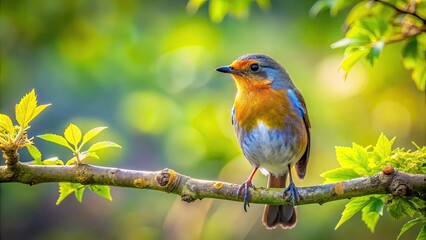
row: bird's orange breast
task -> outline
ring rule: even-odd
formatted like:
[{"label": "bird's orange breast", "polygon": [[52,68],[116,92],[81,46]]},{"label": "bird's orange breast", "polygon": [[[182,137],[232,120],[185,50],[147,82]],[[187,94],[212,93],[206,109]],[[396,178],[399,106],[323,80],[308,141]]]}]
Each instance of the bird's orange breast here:
[{"label": "bird's orange breast", "polygon": [[249,131],[258,126],[258,122],[261,121],[269,128],[275,128],[284,129],[288,123],[283,120],[291,113],[286,91],[284,90],[275,90],[270,87],[270,85],[266,85],[262,87],[252,87],[249,89],[240,89],[239,83],[237,81],[237,86],[239,89],[234,103],[235,111],[235,119],[238,123],[238,126],[246,131]]}]

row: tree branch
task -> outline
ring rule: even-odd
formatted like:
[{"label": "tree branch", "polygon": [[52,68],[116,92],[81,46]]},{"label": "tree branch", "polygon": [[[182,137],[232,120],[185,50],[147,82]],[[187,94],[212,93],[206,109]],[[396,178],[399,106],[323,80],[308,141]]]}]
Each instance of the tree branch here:
[{"label": "tree branch", "polygon": [[[0,183],[14,182],[32,185],[41,183],[54,182],[65,182],[80,183],[86,185],[104,185],[157,190],[176,194],[182,197],[182,201],[191,202],[197,199],[210,198],[223,199],[242,202],[242,198],[236,195],[239,185],[225,182],[196,179],[178,173],[170,169],[166,169],[159,171],[141,171],[102,167],[83,164],[72,166],[57,166],[29,165],[18,162],[13,168],[9,166],[0,166]],[[299,188],[300,200],[297,205],[317,203],[321,204],[326,202],[373,194],[392,194],[396,196],[417,196],[425,200],[426,184],[426,175],[399,172],[390,167],[385,167],[382,172],[372,176],[360,178],[329,184]],[[290,205],[292,201],[287,201],[287,196],[283,196],[283,189],[276,189],[256,188],[252,193],[251,203],[264,203],[279,205]]]},{"label": "tree branch", "polygon": [[373,1],[379,2],[387,6],[392,8],[398,12],[400,14],[406,14],[411,15],[417,18],[423,22],[423,24],[426,24],[426,19],[425,19],[418,15],[415,11],[415,6],[412,11],[409,11],[401,9],[390,3],[382,0],[375,0]]}]

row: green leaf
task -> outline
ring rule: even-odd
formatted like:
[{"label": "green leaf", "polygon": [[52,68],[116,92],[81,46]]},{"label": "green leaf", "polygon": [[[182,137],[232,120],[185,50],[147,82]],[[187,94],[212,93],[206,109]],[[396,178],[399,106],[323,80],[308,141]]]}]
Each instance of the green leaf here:
[{"label": "green leaf", "polygon": [[374,152],[376,155],[377,156],[382,159],[386,158],[390,156],[392,152],[392,146],[396,138],[394,136],[394,138],[390,140],[382,133],[381,133],[374,148]]},{"label": "green leaf", "polygon": [[101,141],[103,142],[98,142],[92,145],[88,150],[88,152],[93,152],[106,148],[112,148],[110,147],[117,148],[121,148],[121,146],[113,142],[107,141]]},{"label": "green leaf", "polygon": [[84,145],[89,141],[99,134],[101,132],[106,129],[108,128],[106,127],[97,127],[95,128],[94,128],[90,130],[85,134],[84,134],[82,143],[81,144],[80,148]]},{"label": "green leaf", "polygon": [[36,136],[46,141],[52,142],[59,145],[63,146],[69,149],[74,152],[74,150],[69,144],[65,138],[59,135],[55,134],[46,134],[42,135]]},{"label": "green leaf", "polygon": [[351,168],[345,168],[341,167],[343,168],[338,168],[324,172],[319,176],[326,178],[325,182],[323,183],[329,183],[333,182],[342,181],[346,180],[360,177],[360,175]]},{"label": "green leaf", "polygon": [[335,0],[319,0],[314,3],[314,4],[311,8],[309,12],[311,16],[315,16],[320,12],[324,10],[329,9],[332,7]]},{"label": "green leaf", "polygon": [[64,165],[63,161],[57,158],[58,157],[52,157],[54,158],[50,158],[42,161],[43,165]]},{"label": "green leaf", "polygon": [[200,7],[206,3],[208,1],[206,0],[189,0],[187,6],[187,10],[192,13],[194,13],[198,11]]},{"label": "green leaf", "polygon": [[369,169],[368,162],[369,164],[368,157],[368,153],[365,148],[361,146],[354,143],[353,144],[353,148],[347,147],[336,147],[336,154],[337,160],[339,163],[343,168],[352,168],[356,173],[364,175],[369,175],[370,167]]},{"label": "green leaf", "polygon": [[426,60],[424,56],[424,52],[426,51],[426,38],[425,34],[421,34],[417,36],[410,38],[407,43],[404,47],[402,52],[403,58],[403,63],[406,69],[412,69],[412,74],[411,76],[419,90],[424,91],[426,87]]},{"label": "green leaf", "polygon": [[342,216],[335,228],[336,229],[342,225],[345,222],[351,218],[358,212],[372,201],[370,196],[362,196],[364,197],[359,197],[353,198],[350,202],[346,204],[344,211],[342,212]]},{"label": "green leaf", "polygon": [[378,41],[373,44],[372,43],[372,47],[366,57],[370,62],[371,65],[373,65],[375,60],[379,57],[380,53],[382,50],[385,44],[383,40],[379,40],[381,41]]},{"label": "green leaf", "polygon": [[25,95],[21,100],[16,106],[15,109],[16,119],[20,126],[24,129],[28,126],[29,122],[33,120],[37,115],[47,107],[51,105],[50,104],[40,105],[42,106],[37,106],[37,100],[36,95],[34,89],[32,89],[32,91]]},{"label": "green leaf", "polygon": [[12,121],[9,116],[4,114],[0,114],[0,132],[4,131],[5,132],[11,137],[13,137],[15,130],[14,126],[12,122]]},{"label": "green leaf", "polygon": [[26,146],[26,147],[28,151],[34,160],[36,165],[41,165],[43,164],[41,160],[42,159],[42,155],[40,151],[35,146],[31,144],[27,145]]},{"label": "green leaf", "polygon": [[424,225],[421,229],[416,239],[417,240],[422,240],[426,239],[426,225]]},{"label": "green leaf", "polygon": [[75,192],[75,196],[78,201],[81,202],[84,190],[86,186],[79,183],[72,183],[64,182],[60,182],[59,185],[59,197],[56,203],[56,205],[58,205],[68,196],[73,192]]},{"label": "green leaf", "polygon": [[357,42],[352,39],[346,38],[342,38],[344,39],[339,40],[336,42],[332,43],[330,47],[333,49],[337,48],[346,47],[355,43],[355,42]]},{"label": "green leaf", "polygon": [[71,158],[71,159],[67,161],[65,165],[67,166],[71,165],[75,165],[77,161],[76,157],[75,157]]},{"label": "green leaf", "polygon": [[426,224],[426,220],[425,217],[420,217],[413,219],[404,224],[397,238],[397,240],[407,231],[412,227],[417,224],[420,223]]},{"label": "green leaf", "polygon": [[28,123],[30,122],[36,117],[45,109],[51,105],[52,104],[45,104],[43,105],[37,106],[34,111],[33,114],[29,120]]},{"label": "green leaf", "polygon": [[353,143],[354,157],[354,159],[353,159],[356,165],[360,167],[357,169],[361,169],[367,173],[370,172],[369,163],[369,155],[366,148],[363,147],[355,143]]},{"label": "green leaf", "polygon": [[358,61],[366,56],[367,56],[370,51],[370,48],[366,47],[352,48],[349,47],[345,49],[345,52],[344,57],[340,66],[340,67],[345,73],[345,78],[350,70]]},{"label": "green leaf", "polygon": [[383,215],[383,212],[384,202],[382,198],[371,198],[371,202],[362,209],[362,219],[367,226],[370,230],[373,233],[379,217]]},{"label": "green leaf", "polygon": [[81,203],[82,201],[83,196],[85,188],[87,187],[80,184],[81,186],[74,191],[76,199]]},{"label": "green leaf", "polygon": [[416,213],[417,209],[416,205],[408,199],[406,198],[394,198],[390,204],[388,206],[388,211],[391,216],[396,219],[400,219],[408,216],[411,217]]},{"label": "green leaf", "polygon": [[76,190],[73,188],[71,183],[65,182],[60,182],[59,185],[59,197],[56,203],[56,205],[58,205],[69,195]]},{"label": "green leaf", "polygon": [[88,187],[90,188],[89,189],[95,193],[111,201],[112,201],[112,197],[110,193],[110,187],[108,186],[96,185],[92,185]]},{"label": "green leaf", "polygon": [[82,136],[81,130],[74,124],[71,123],[66,129],[65,128],[64,135],[66,140],[73,145],[74,145],[75,149],[77,149],[78,144],[81,140]]},{"label": "green leaf", "polygon": [[209,15],[212,21],[217,23],[222,21],[225,16],[229,11],[229,3],[228,1],[218,0],[211,0],[209,6]]}]

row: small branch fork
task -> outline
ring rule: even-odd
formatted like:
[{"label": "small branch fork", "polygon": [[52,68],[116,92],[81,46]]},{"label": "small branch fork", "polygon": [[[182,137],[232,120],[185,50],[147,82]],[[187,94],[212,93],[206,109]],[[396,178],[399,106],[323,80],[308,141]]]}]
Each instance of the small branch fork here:
[{"label": "small branch fork", "polygon": [[[19,162],[14,166],[0,166],[0,183],[14,182],[32,185],[50,182],[65,182],[80,183],[86,185],[103,185],[156,190],[180,195],[183,201],[190,202],[200,199],[207,198],[223,199],[234,201],[243,201],[243,197],[235,194],[241,185],[226,182],[196,179],[178,173],[171,169],[166,169],[159,171],[141,171],[102,167],[92,165],[80,164],[73,166],[55,166],[29,165]],[[426,175],[420,174],[409,174],[397,171],[390,167],[385,167],[381,172],[372,176],[359,178],[328,184],[298,188],[301,200],[295,204],[300,205],[317,203],[321,204],[332,201],[373,194],[391,194],[395,196],[416,196],[426,200]],[[264,188],[251,189],[251,203],[282,205],[292,205],[291,200],[287,200],[287,196],[282,195],[284,189]]]}]

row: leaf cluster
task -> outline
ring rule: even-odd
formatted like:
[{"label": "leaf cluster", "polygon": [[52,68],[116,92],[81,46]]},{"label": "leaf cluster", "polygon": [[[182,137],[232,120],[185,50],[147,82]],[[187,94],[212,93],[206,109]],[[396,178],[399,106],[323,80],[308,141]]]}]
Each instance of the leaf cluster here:
[{"label": "leaf cluster", "polygon": [[221,22],[226,15],[229,14],[234,16],[238,18],[244,18],[248,16],[252,2],[256,2],[261,9],[265,9],[269,8],[270,4],[270,0],[253,0],[255,1],[249,0],[212,0],[208,1],[204,0],[189,0],[187,6],[187,11],[194,13],[198,11],[204,4],[209,3],[209,13],[210,19],[214,22]]},{"label": "leaf cluster", "polygon": [[[45,134],[37,136],[42,139],[64,147],[71,151],[73,157],[65,163],[57,157],[50,158],[42,160],[42,154],[38,148],[33,145],[33,138],[28,138],[27,131],[30,127],[29,123],[43,111],[47,107],[51,104],[37,106],[37,98],[34,89],[24,96],[15,108],[15,117],[18,124],[15,126],[9,116],[4,114],[0,114],[0,149],[4,153],[10,151],[17,151],[25,146],[34,160],[33,163],[37,165],[71,165],[80,164],[85,160],[89,158],[99,159],[98,152],[106,148],[122,148],[117,144],[110,141],[102,141],[91,144],[87,149],[84,149],[90,141],[108,127],[97,127],[90,130],[83,135],[81,129],[76,125],[71,123],[65,130],[63,136],[55,134]],[[101,196],[111,200],[110,190],[109,186],[88,185],[88,186],[77,183],[59,183],[59,197],[56,204],[58,204],[74,191],[76,199],[81,202],[85,188],[87,188]],[[17,163],[9,163],[12,165]]]},{"label": "leaf cluster", "polygon": [[[416,174],[426,174],[426,146],[421,148],[417,146],[417,150],[413,151],[400,148],[391,149],[396,138],[389,139],[382,133],[374,146],[363,147],[355,143],[350,147],[336,147],[336,157],[341,167],[322,173],[321,176],[325,178],[327,183],[346,180],[366,176],[370,176],[379,172],[385,166],[391,166],[400,171]],[[400,235],[416,224],[421,224],[425,225],[426,221],[425,216],[425,210],[426,204],[424,200],[416,197],[395,197],[390,195],[380,194],[352,198],[346,205],[341,218],[337,224],[336,229],[356,214],[361,211],[362,219],[372,233],[373,232],[380,216],[382,216],[385,205],[388,212],[393,218],[398,219],[409,217],[413,217],[416,213],[420,216],[406,223],[401,230]],[[426,234],[424,225],[419,234],[417,240]]]},{"label": "leaf cluster", "polygon": [[412,77],[418,89],[424,91],[426,86],[426,60],[424,55],[426,48],[426,1],[396,0],[318,0],[311,9],[311,14],[314,15],[325,9],[329,9],[331,14],[334,15],[343,10],[349,7],[351,8],[344,23],[346,31],[344,38],[332,44],[332,48],[345,47],[344,56],[340,66],[344,72],[346,77],[351,68],[361,59],[366,59],[373,65],[386,45],[406,40],[402,52],[403,63],[406,68],[412,70]]},{"label": "leaf cluster", "polygon": [[15,119],[18,124],[14,125],[13,121],[11,119],[8,115],[0,113],[0,150],[4,152],[12,151],[16,151],[26,146],[27,147],[31,146],[33,138],[28,138],[27,132],[30,127],[30,122],[36,118],[43,110],[47,108],[51,104],[38,105],[37,98],[34,89],[33,89],[21,99],[19,103],[15,107]]},{"label": "leaf cluster", "polygon": [[[100,159],[97,152],[106,148],[121,148],[118,144],[108,141],[103,141],[94,143],[86,150],[82,150],[86,144],[104,130],[108,127],[97,127],[90,130],[83,135],[80,129],[77,125],[71,123],[64,131],[64,137],[56,134],[49,134],[39,135],[38,137],[44,140],[57,144],[66,148],[72,152],[73,156],[70,160],[67,161],[65,165],[81,164],[83,160],[90,158]],[[74,192],[76,199],[81,203],[83,195],[85,189],[88,188],[95,193],[109,200],[113,200],[110,194],[110,186],[92,185],[85,185],[78,183],[61,182],[59,185],[59,197],[56,203],[58,205],[69,195]],[[55,157],[55,158],[46,159],[42,163],[46,165],[64,165],[63,161]]]}]

